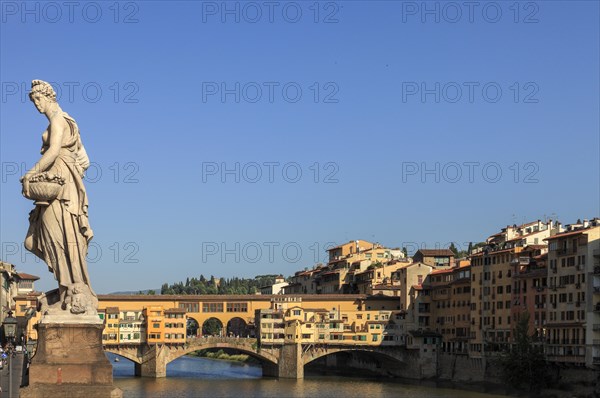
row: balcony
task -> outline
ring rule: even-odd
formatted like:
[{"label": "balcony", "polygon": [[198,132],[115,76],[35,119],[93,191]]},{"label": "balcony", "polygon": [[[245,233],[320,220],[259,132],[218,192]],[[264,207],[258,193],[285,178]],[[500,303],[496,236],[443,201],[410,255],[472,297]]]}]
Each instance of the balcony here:
[{"label": "balcony", "polygon": [[525,266],[530,264],[531,259],[528,257],[518,257],[520,258],[515,258],[511,260],[510,264],[512,265],[516,265]]}]

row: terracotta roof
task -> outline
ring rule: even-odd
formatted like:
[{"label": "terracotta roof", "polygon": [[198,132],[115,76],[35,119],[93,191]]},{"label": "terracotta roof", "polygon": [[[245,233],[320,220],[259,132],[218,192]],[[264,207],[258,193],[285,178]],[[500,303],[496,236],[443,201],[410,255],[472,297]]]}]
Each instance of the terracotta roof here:
[{"label": "terracotta roof", "polygon": [[[509,248],[505,249],[492,251],[488,251],[488,255],[494,255],[502,253],[512,252],[515,251],[516,248]],[[484,252],[477,252],[479,253],[472,254],[471,257],[478,257],[483,256]]]},{"label": "terracotta roof", "polygon": [[396,269],[396,270],[392,272],[395,273],[402,269],[417,265],[422,265],[424,266],[434,268],[422,262],[410,262],[410,263],[403,265]]},{"label": "terracotta roof", "polygon": [[534,250],[543,249],[548,247],[548,245],[534,244],[530,245],[527,245],[524,250],[532,249]]},{"label": "terracotta roof", "polygon": [[40,277],[33,275],[21,272],[19,273],[17,273],[17,275],[20,279],[25,280],[39,280],[40,278]]},{"label": "terracotta roof", "polygon": [[563,237],[572,236],[578,235],[583,233],[583,231],[581,230],[576,230],[578,231],[573,231],[565,232],[558,234],[554,235],[554,236],[543,239],[546,241],[563,238]]},{"label": "terracotta roof", "polygon": [[117,307],[106,307],[105,311],[107,312],[105,313],[117,313],[119,312],[119,308]]},{"label": "terracotta roof", "polygon": [[507,242],[511,242],[518,241],[524,238],[526,236],[518,236],[518,237],[508,240],[504,241]]},{"label": "terracotta roof", "polygon": [[451,250],[447,249],[420,249],[416,252],[420,252],[425,256],[454,256],[454,254]]},{"label": "terracotta roof", "polygon": [[447,273],[451,273],[457,268],[449,268],[447,269],[438,269],[434,271],[431,272],[431,275],[434,275]]},{"label": "terracotta roof", "polygon": [[416,290],[423,290],[423,289],[422,285],[412,285],[412,288]]}]

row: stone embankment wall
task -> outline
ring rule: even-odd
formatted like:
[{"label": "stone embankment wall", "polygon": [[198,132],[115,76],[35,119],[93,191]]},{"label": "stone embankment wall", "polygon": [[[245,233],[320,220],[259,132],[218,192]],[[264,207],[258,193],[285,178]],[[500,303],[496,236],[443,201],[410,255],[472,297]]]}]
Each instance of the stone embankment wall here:
[{"label": "stone embankment wall", "polygon": [[[454,355],[440,354],[437,359],[437,377],[425,376],[429,373],[431,362],[421,360],[420,364],[416,359],[405,365],[386,360],[380,357],[373,357],[355,353],[339,353],[318,359],[306,367],[307,372],[320,374],[330,372],[334,374],[354,376],[368,376],[387,377],[419,380],[428,385],[434,385],[453,388],[517,396],[522,396],[527,392],[513,390],[504,383],[499,365],[492,359],[470,358],[466,355]],[[588,398],[600,398],[600,372],[590,369],[566,367],[552,367],[553,377],[556,383],[555,388],[542,391],[539,397],[544,398],[573,397]]]},{"label": "stone embankment wall", "polygon": [[[502,379],[502,372],[498,363],[493,359],[486,360],[474,358],[470,358],[465,355],[451,355],[441,354],[439,357],[438,380],[449,382],[453,386],[458,388],[465,387],[465,383],[471,386],[481,385],[488,392],[499,392],[512,395],[522,395],[523,392],[515,391],[506,386]],[[600,397],[600,371],[578,367],[566,366],[551,366],[551,372],[555,384],[554,388],[543,390],[538,396],[551,398],[558,397]]]}]

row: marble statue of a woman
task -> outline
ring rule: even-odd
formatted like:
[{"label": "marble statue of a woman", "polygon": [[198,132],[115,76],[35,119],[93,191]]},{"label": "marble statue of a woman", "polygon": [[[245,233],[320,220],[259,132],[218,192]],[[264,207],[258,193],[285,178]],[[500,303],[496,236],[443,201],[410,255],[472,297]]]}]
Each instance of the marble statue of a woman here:
[{"label": "marble statue of a woman", "polygon": [[40,160],[21,179],[24,197],[37,201],[29,217],[30,224],[25,241],[25,247],[46,263],[58,282],[58,291],[48,292],[45,298],[46,308],[41,309],[47,313],[97,314],[97,297],[91,288],[86,259],[89,243],[93,236],[88,220],[88,200],[83,180],[85,170],[89,167],[89,160],[81,139],[79,129],[74,119],[61,109],[56,100],[56,93],[49,83],[39,80],[33,80],[29,96],[38,111],[46,116],[50,124],[42,135],[43,142]]}]

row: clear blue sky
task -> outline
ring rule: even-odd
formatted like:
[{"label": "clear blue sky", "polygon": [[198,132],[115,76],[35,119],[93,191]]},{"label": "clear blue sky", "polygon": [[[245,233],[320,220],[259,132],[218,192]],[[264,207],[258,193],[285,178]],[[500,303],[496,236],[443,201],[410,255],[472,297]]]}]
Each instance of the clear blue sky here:
[{"label": "clear blue sky", "polygon": [[48,123],[25,97],[32,78],[54,82],[61,89],[60,105],[78,121],[93,166],[89,171],[90,221],[96,235],[90,250],[92,283],[99,293],[152,288],[202,274],[228,277],[275,273],[290,274],[323,259],[326,244],[358,239],[374,240],[389,246],[432,246],[481,240],[505,225],[556,216],[564,223],[600,215],[599,69],[599,7],[597,1],[479,2],[472,10],[458,2],[343,1],[315,2],[227,2],[228,14],[221,2],[157,1],[76,3],[72,9],[60,2],[1,2],[0,40],[1,115],[0,257],[26,272],[42,276],[36,287],[45,290],[57,286],[45,266],[21,248],[32,203],[21,196],[16,167],[30,167],[39,159],[40,135]]}]

